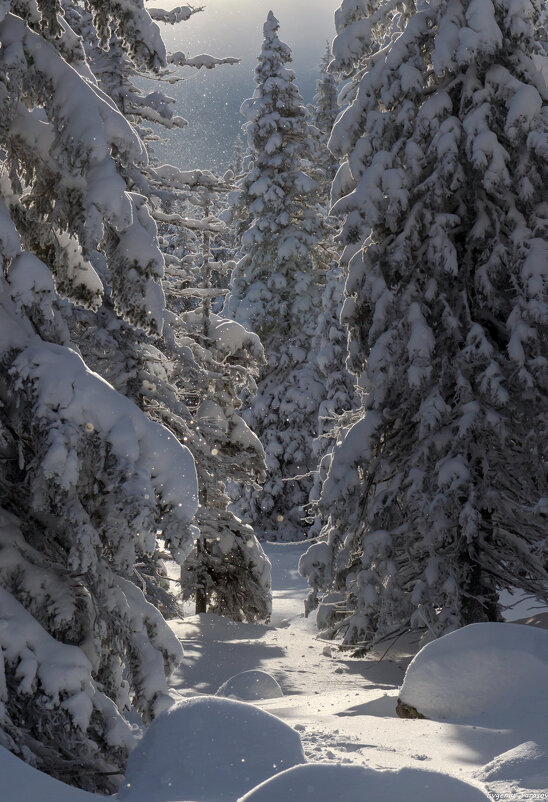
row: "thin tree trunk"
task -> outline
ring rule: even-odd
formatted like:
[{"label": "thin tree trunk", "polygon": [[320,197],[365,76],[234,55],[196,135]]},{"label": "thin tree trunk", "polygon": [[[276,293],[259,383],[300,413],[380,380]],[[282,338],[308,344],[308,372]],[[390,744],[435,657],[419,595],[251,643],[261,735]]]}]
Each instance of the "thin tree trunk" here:
[{"label": "thin tree trunk", "polygon": [[203,558],[203,546],[201,536],[197,542],[197,559],[198,565],[196,573],[195,611],[196,614],[205,613],[207,612],[207,597],[206,586],[207,578],[205,574]]},{"label": "thin tree trunk", "polygon": [[[463,589],[464,593],[462,607],[462,617],[464,625],[481,622],[496,622],[501,620],[500,607],[498,600],[498,594],[492,578],[481,566],[481,551],[474,554],[468,554],[465,559],[469,563],[470,569],[469,578]],[[482,509],[482,533],[484,543],[488,544],[492,543],[492,536],[493,526],[490,512]]]}]

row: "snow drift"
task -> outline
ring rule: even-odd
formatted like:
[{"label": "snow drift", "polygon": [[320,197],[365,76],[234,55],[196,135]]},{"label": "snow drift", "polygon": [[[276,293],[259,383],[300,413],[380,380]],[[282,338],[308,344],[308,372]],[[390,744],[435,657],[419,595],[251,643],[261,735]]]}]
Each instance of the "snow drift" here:
[{"label": "snow drift", "polygon": [[237,797],[278,772],[304,762],[305,758],[298,733],[274,716],[246,703],[208,696],[186,699],[155,719],[145,734],[143,739],[130,756],[127,767],[126,778],[119,791],[118,798],[128,802],[165,802],[184,799],[196,802],[233,802]]},{"label": "snow drift", "polygon": [[393,802],[478,802],[485,802],[488,798],[483,792],[466,783],[436,772],[407,769],[396,771],[381,771],[364,767],[323,764],[310,764],[290,769],[268,780],[241,798],[239,802],[309,802],[333,802],[338,799],[347,802],[365,802],[369,800],[389,800]]}]

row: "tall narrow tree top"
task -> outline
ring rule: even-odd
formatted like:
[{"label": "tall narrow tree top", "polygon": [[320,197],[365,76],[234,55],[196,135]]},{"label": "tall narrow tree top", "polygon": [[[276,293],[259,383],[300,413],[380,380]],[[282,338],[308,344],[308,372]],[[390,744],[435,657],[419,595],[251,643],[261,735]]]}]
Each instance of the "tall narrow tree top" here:
[{"label": "tall narrow tree top", "polygon": [[274,15],[271,9],[268,14],[267,19],[263,27],[263,30],[265,38],[270,35],[274,36],[279,28],[279,23]]}]

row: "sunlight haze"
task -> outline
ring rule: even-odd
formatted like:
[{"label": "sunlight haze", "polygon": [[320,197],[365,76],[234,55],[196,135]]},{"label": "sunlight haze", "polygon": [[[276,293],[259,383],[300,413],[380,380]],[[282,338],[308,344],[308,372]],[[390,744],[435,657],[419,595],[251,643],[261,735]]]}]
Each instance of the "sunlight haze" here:
[{"label": "sunlight haze", "polygon": [[[320,64],[326,45],[334,36],[334,13],[339,4],[336,0],[265,0],[207,0],[203,11],[192,16],[187,22],[174,26],[161,26],[166,45],[172,51],[180,50],[189,56],[205,53],[220,57],[229,56],[240,58],[242,63],[232,66],[222,66],[195,74],[188,73],[189,79],[169,88],[166,92],[177,99],[176,112],[190,121],[188,127],[169,132],[169,139],[155,148],[158,158],[186,169],[197,167],[222,170],[229,164],[234,141],[243,122],[238,110],[243,100],[252,94],[254,87],[254,69],[262,44],[262,28],[268,12],[272,10],[280,23],[279,37],[291,47],[297,83],[305,102],[311,102]],[[170,10],[181,4],[179,0],[154,0],[146,5],[150,8],[161,7]]]}]

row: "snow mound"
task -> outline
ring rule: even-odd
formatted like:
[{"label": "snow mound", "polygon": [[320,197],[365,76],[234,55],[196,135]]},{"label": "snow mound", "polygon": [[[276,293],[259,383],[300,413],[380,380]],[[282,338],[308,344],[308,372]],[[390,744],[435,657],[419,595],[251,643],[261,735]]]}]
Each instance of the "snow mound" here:
[{"label": "snow mound", "polygon": [[277,681],[269,674],[260,670],[249,670],[240,673],[227,680],[218,690],[216,694],[218,696],[234,698],[245,701],[252,701],[256,700],[278,698],[284,695]]},{"label": "snow mound", "polygon": [[517,782],[524,787],[532,789],[548,789],[548,752],[533,741],[528,741],[497,756],[474,775],[483,782],[488,783],[507,781]]},{"label": "snow mound", "polygon": [[390,770],[377,770],[363,767],[337,764],[309,764],[292,768],[266,781],[241,798],[239,802],[330,802],[340,800],[347,802],[366,802],[370,800],[389,800],[393,802],[470,802],[484,802],[489,798],[481,790],[461,781],[439,773],[412,769]]},{"label": "snow mound", "polygon": [[544,722],[548,719],[548,698],[545,693],[546,679],[548,675],[548,631],[518,624],[496,623],[482,623],[467,626],[426,645],[416,656],[408,667],[400,694],[400,700],[430,719],[457,720],[492,728],[504,727],[520,730],[525,722],[529,733],[546,730]]},{"label": "snow mound", "polygon": [[0,745],[0,758],[1,796],[2,802],[32,802],[36,800],[43,802],[96,802],[104,798],[67,785],[41,772],[24,762]]},{"label": "snow mound", "polygon": [[279,719],[249,704],[210,696],[201,696],[182,701],[153,721],[140,743],[130,755],[125,779],[117,798],[131,802],[172,802],[183,799],[198,802],[233,802],[237,797],[273,775],[306,760],[298,733]]}]

